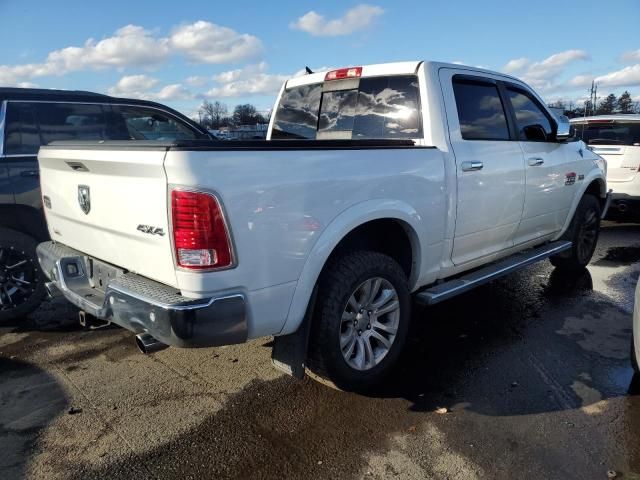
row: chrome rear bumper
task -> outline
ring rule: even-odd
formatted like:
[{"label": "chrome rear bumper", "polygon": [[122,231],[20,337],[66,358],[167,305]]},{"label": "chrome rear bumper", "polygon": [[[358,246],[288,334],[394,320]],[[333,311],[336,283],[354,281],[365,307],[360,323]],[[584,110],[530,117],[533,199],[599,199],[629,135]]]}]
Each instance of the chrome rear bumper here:
[{"label": "chrome rear bumper", "polygon": [[48,241],[40,244],[36,249],[41,268],[52,284],[74,305],[100,319],[110,321],[136,333],[146,332],[165,344],[180,347],[206,347],[242,343],[247,340],[247,324],[245,298],[242,293],[228,293],[207,299],[195,299],[183,297],[178,290],[154,281],[100,262],[100,268],[109,270],[109,280],[104,288],[100,288],[92,275],[94,259],[59,243]]}]

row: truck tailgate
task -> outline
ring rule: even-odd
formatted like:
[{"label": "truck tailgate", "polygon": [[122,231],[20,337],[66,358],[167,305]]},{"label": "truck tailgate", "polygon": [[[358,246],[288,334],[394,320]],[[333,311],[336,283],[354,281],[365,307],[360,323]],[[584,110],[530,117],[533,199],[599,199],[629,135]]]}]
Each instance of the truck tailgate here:
[{"label": "truck tailgate", "polygon": [[39,154],[41,185],[49,231],[52,239],[103,261],[169,285],[177,286],[168,219],[166,174],[163,166],[166,148],[129,148],[107,149],[42,147]]}]

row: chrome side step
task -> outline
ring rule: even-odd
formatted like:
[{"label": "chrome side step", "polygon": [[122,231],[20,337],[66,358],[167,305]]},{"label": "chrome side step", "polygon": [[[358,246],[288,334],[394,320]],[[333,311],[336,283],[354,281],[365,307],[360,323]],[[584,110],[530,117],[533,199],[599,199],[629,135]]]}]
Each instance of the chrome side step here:
[{"label": "chrome side step", "polygon": [[431,287],[422,291],[415,295],[415,299],[419,304],[428,305],[436,304],[508,274],[534,263],[571,248],[572,242],[568,241],[557,241],[532,249],[518,253],[462,276]]}]

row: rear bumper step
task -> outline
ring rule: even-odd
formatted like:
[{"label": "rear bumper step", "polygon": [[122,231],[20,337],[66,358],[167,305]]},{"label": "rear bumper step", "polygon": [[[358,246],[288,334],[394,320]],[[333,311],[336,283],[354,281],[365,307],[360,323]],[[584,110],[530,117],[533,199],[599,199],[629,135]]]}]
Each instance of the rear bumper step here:
[{"label": "rear bumper step", "polygon": [[433,305],[468,291],[476,287],[511,273],[524,267],[562,252],[570,248],[572,244],[570,241],[557,241],[519,253],[462,276],[431,287],[416,294],[416,302],[425,305]]},{"label": "rear bumper step", "polygon": [[242,343],[246,341],[248,333],[245,298],[241,293],[226,294],[210,298],[196,299],[184,297],[177,290],[149,279],[101,263],[101,269],[110,268],[110,279],[103,289],[97,288],[91,273],[90,259],[85,255],[62,244],[50,241],[39,244],[37,254],[43,271],[50,280],[49,287],[54,286],[74,305],[99,319],[113,322],[135,333],[147,333],[163,344],[180,347],[206,347]]}]

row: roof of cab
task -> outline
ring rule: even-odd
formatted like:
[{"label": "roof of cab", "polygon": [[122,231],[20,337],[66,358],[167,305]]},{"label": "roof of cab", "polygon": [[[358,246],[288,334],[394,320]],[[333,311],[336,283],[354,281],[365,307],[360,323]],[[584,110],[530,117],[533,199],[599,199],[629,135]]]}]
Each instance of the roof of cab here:
[{"label": "roof of cab", "polygon": [[[405,62],[397,62],[367,65],[363,65],[361,77],[365,77],[391,75],[408,75],[416,73],[421,64],[424,64],[425,70],[436,71],[442,68],[452,68],[487,74],[498,75],[516,81],[520,81],[519,79],[502,73],[481,68],[459,64],[431,61],[409,61]],[[327,72],[332,70],[326,70],[320,72],[294,77],[286,81],[286,88],[316,83],[323,83]]]},{"label": "roof of cab", "polygon": [[604,121],[608,121],[613,122],[617,121],[634,122],[640,122],[640,114],[617,114],[615,115],[598,115],[594,116],[578,117],[570,119],[570,122],[575,123],[587,122]]}]

